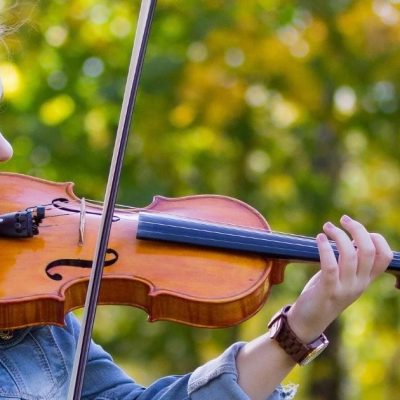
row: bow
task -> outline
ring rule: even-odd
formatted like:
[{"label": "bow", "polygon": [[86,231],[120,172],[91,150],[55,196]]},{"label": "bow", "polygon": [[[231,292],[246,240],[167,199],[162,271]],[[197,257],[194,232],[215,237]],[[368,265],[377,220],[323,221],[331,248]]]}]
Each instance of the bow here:
[{"label": "bow", "polygon": [[68,394],[68,400],[80,400],[83,384],[85,370],[92,334],[104,264],[111,228],[124,156],[136,98],[138,86],[151,26],[157,0],[142,0],[139,13],[137,27],[131,57],[120,116],[106,190],[103,211],[93,261],[92,269],[87,292],[81,329],[76,350]]}]

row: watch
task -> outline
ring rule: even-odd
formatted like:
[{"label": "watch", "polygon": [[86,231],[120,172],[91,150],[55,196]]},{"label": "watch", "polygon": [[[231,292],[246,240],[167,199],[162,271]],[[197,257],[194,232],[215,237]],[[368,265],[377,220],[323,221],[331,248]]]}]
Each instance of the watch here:
[{"label": "watch", "polygon": [[304,343],[298,338],[289,325],[287,315],[291,306],[289,305],[284,307],[277,313],[272,318],[268,325],[270,337],[278,342],[279,346],[297,363],[304,366],[314,359],[328,346],[329,342],[326,336],[322,334],[316,339],[309,343]]}]

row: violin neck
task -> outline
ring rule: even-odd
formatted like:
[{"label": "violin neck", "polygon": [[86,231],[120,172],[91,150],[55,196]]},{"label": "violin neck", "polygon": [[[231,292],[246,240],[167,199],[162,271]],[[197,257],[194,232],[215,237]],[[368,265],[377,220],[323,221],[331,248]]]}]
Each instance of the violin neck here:
[{"label": "violin neck", "polygon": [[[270,232],[259,229],[252,229],[200,221],[191,219],[175,217],[160,213],[139,212],[139,217],[137,235],[138,239],[155,240],[229,250],[261,255],[267,258],[283,259],[294,262],[298,261],[315,262],[320,262],[318,247],[315,238],[303,236]],[[400,253],[394,251],[394,257],[388,268],[388,271],[400,276]],[[332,246],[337,259],[339,254],[334,241]]]}]

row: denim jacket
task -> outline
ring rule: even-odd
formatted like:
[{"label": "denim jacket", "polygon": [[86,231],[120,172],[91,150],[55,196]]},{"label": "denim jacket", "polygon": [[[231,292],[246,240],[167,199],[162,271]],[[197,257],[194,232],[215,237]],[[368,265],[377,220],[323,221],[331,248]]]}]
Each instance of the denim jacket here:
[{"label": "denim jacket", "polygon": [[[79,323],[71,314],[66,317],[66,327],[47,326],[15,330],[11,339],[0,339],[0,399],[47,400],[66,400],[75,350],[79,333]],[[248,400],[248,396],[243,392],[237,383],[237,375],[235,356],[244,343],[237,343],[230,347],[219,357],[200,367],[190,374],[179,376],[170,376],[159,379],[148,387],[144,387],[125,374],[112,360],[110,356],[99,346],[92,342],[89,354],[82,396],[84,400],[190,400]],[[267,400],[292,399],[296,388],[279,386]]]}]

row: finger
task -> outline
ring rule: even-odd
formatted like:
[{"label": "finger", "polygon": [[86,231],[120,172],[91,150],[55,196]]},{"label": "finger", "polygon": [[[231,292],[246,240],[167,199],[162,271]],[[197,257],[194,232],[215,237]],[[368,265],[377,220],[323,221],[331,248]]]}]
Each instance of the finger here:
[{"label": "finger", "polygon": [[375,246],[376,251],[374,264],[370,274],[370,279],[375,279],[379,275],[385,271],[392,260],[394,255],[389,245],[383,236],[379,234],[375,233],[371,233],[370,237]]},{"label": "finger", "polygon": [[338,266],[337,260],[332,247],[327,237],[324,233],[320,233],[316,239],[319,251],[321,267],[321,273],[320,278],[324,286],[326,287],[334,285],[338,282],[339,277]]},{"label": "finger", "polygon": [[339,279],[342,281],[348,281],[353,280],[356,275],[357,271],[357,253],[351,240],[347,234],[341,229],[337,227],[330,222],[324,224],[323,228],[328,237],[334,241],[338,250],[339,254],[338,262],[339,272]]},{"label": "finger", "polygon": [[368,279],[369,281],[371,271],[374,264],[376,252],[375,244],[374,244],[369,233],[363,225],[357,221],[356,221],[345,215],[341,219],[341,224],[351,236],[353,238],[353,242],[357,249],[357,255],[358,259],[357,268],[357,276],[362,279]]}]

